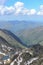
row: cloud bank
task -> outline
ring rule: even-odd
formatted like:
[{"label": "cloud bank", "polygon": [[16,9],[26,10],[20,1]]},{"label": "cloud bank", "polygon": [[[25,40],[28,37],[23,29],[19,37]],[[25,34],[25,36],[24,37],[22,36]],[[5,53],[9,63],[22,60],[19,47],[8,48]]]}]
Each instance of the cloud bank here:
[{"label": "cloud bank", "polygon": [[4,1],[0,0],[1,4],[0,2],[0,15],[13,15],[11,14],[16,15],[43,15],[43,5],[40,5],[40,11],[36,11],[35,9],[28,9],[24,7],[24,3],[22,2],[17,2],[12,6],[6,6],[4,5],[6,1],[9,1],[7,0],[2,0]]},{"label": "cloud bank", "polygon": [[43,5],[40,5],[40,11],[36,14],[40,15],[43,15]]}]

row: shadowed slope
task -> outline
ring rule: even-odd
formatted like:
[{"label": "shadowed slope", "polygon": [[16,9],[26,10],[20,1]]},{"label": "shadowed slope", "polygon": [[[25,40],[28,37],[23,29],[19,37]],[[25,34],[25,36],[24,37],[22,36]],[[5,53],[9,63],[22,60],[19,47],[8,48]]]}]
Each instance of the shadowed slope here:
[{"label": "shadowed slope", "polygon": [[19,48],[20,49],[21,48],[22,49],[26,47],[24,46],[22,41],[15,35],[9,31],[8,30],[0,29],[0,42],[1,44],[3,40],[3,44],[4,42],[8,43],[6,44],[12,46],[15,48]]}]

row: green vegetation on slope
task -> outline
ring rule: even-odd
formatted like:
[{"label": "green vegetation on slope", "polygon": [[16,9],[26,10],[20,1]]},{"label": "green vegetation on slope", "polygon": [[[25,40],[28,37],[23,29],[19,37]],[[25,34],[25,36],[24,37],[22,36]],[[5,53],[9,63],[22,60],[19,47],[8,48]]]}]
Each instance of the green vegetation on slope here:
[{"label": "green vegetation on slope", "polygon": [[[15,48],[18,49],[22,49],[26,47],[22,44],[22,43],[20,39],[15,35],[9,31],[8,30],[0,29],[0,35],[1,41],[0,39],[0,44],[2,44],[1,39],[3,41],[3,40],[7,42],[8,44],[9,42],[8,46],[10,44],[11,45]],[[5,42],[3,42],[3,43],[4,43]]]},{"label": "green vegetation on slope", "polygon": [[35,44],[39,43],[43,45],[43,27],[41,26],[30,30],[26,29],[20,32],[20,34],[18,33],[19,38],[23,39],[21,40],[25,42],[25,44],[29,45],[34,44]]}]

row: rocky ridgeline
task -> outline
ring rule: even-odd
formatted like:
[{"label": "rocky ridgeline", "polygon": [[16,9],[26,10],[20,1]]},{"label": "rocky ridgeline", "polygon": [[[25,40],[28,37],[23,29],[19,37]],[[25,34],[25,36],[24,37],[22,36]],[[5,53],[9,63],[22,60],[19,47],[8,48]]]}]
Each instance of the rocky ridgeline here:
[{"label": "rocky ridgeline", "polygon": [[[43,46],[39,45],[41,44],[35,44],[37,45],[33,45],[32,47],[24,49],[20,51],[16,50],[18,51],[14,52],[14,49],[10,47],[6,48],[8,47],[6,45],[4,48],[8,49],[6,51],[8,52],[2,52],[4,51],[1,52],[0,50],[0,65],[43,65]],[[3,49],[3,47],[1,48]]]},{"label": "rocky ridgeline", "polygon": [[41,44],[37,44],[35,45],[34,45],[31,47],[27,49],[22,50],[22,53],[21,51],[16,59],[14,59],[14,61],[9,65],[43,65],[43,46],[39,45]]}]

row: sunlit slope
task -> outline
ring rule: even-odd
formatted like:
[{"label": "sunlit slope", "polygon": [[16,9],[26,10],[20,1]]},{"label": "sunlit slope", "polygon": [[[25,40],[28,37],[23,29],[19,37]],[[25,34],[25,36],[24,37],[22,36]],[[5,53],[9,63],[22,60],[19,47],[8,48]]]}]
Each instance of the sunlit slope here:
[{"label": "sunlit slope", "polygon": [[18,33],[19,38],[23,39],[21,40],[25,42],[25,44],[29,45],[34,44],[35,44],[39,43],[43,45],[43,26],[41,26],[33,29],[28,30],[28,29],[23,30]]},{"label": "sunlit slope", "polygon": [[[2,41],[4,40],[5,41],[16,48],[20,48],[19,49],[21,48],[22,49],[26,47],[24,46],[22,41],[15,35],[9,31],[8,30],[0,29],[0,37]],[[0,42],[1,42],[1,41],[0,40]],[[4,43],[4,42],[3,41],[3,43]]]}]

